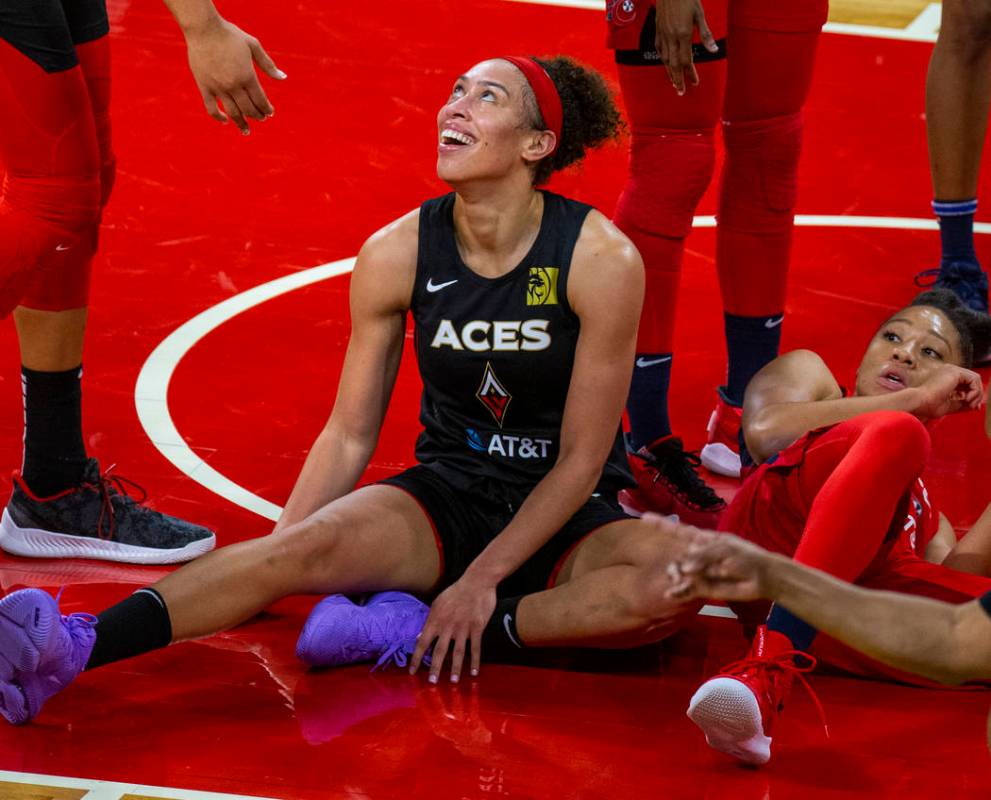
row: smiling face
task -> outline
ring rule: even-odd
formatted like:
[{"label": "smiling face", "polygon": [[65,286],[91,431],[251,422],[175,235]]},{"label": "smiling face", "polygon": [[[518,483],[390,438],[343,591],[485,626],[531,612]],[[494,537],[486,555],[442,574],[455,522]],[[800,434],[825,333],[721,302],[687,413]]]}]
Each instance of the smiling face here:
[{"label": "smiling face", "polygon": [[529,171],[527,164],[546,155],[540,143],[548,137],[553,144],[553,136],[533,129],[528,118],[526,102],[527,84],[523,74],[509,62],[499,59],[480,62],[457,79],[450,96],[438,114],[438,176],[448,184],[473,179],[503,177],[518,169]]},{"label": "smiling face", "polygon": [[963,365],[963,358],[959,333],[944,313],[932,306],[910,306],[900,311],[880,328],[869,344],[857,373],[856,394],[862,396],[874,396],[920,385],[936,369],[945,364]]}]

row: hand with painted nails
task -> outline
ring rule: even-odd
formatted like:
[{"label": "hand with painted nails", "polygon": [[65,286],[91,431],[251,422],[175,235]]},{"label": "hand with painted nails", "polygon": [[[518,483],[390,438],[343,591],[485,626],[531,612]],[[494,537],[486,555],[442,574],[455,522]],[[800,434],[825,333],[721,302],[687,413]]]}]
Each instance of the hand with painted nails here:
[{"label": "hand with painted nails", "polygon": [[263,121],[274,114],[274,110],[259,82],[254,65],[271,78],[282,81],[288,76],[275,65],[257,39],[218,15],[207,24],[185,29],[189,66],[208,113],[215,119],[224,123],[231,119],[243,135],[251,133],[247,120]]},{"label": "hand with painted nails", "polygon": [[466,573],[462,578],[440,593],[432,604],[429,615],[418,637],[417,645],[410,663],[410,674],[416,674],[425,653],[432,647],[429,678],[430,683],[437,683],[444,663],[450,654],[450,674],[452,682],[457,683],[460,679],[467,649],[470,645],[470,670],[472,676],[477,676],[480,668],[482,632],[493,614],[496,604],[496,587],[475,579]]},{"label": "hand with painted nails", "polygon": [[678,95],[684,95],[686,88],[686,75],[692,86],[698,86],[699,78],[693,62],[692,45],[693,31],[697,28],[703,45],[709,52],[716,53],[718,47],[706,22],[703,6],[700,0],[658,0],[656,7],[656,23],[655,46]]}]

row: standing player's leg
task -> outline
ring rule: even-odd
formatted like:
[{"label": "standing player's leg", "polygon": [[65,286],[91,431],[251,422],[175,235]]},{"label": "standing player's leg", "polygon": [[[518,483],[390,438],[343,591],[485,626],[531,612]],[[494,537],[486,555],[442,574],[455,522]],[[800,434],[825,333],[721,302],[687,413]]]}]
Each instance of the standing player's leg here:
[{"label": "standing player's leg", "polygon": [[[81,185],[86,187],[87,214],[78,213],[71,244],[61,243],[37,257],[14,313],[22,359],[22,380],[25,414],[24,461],[0,527],[0,547],[22,556],[89,557],[140,563],[172,563],[189,559],[214,547],[212,532],[148,509],[121,495],[87,455],[82,434],[81,405],[82,354],[86,323],[91,266],[97,247],[100,219],[113,187],[115,163],[110,126],[110,50],[106,12],[103,0],[79,0],[65,5],[65,14],[57,0],[47,4],[33,4],[39,14],[50,12],[37,28],[67,48],[59,65],[67,67],[50,73],[33,61],[11,57],[18,79],[6,87],[35,117],[13,120],[10,132],[14,182],[25,180],[43,206],[70,207],[83,202]],[[11,189],[4,198],[18,209],[20,193]],[[39,125],[50,134],[47,138],[33,135]]]},{"label": "standing player's leg", "polygon": [[728,361],[727,384],[720,388],[716,411],[709,427],[710,444],[703,452],[703,464],[723,474],[738,475],[740,468],[738,444],[739,417],[746,385],[754,374],[777,356],[780,341],[797,187],[797,172],[802,140],[802,108],[810,90],[820,30],[826,18],[826,0],[796,0],[784,4],[773,0],[732,0],[729,13],[728,66],[723,123],[726,158],[721,178],[717,236],[717,265],[723,302]]},{"label": "standing player's leg", "polygon": [[[799,465],[791,467],[784,496],[778,497],[766,492],[752,502],[794,506],[793,515],[803,514],[806,520],[797,543],[787,531],[774,529],[742,530],[738,532],[768,548],[792,556],[797,561],[852,582],[866,571],[888,539],[901,533],[911,487],[924,468],[929,452],[929,436],[923,424],[909,414],[885,411],[861,415],[833,427],[810,443]],[[787,610],[774,605],[765,625],[759,628],[748,656],[702,685],[692,699],[688,714],[703,729],[711,746],[754,764],[768,761],[774,721],[788,695],[795,673],[811,668],[812,661],[806,655],[817,631]],[[752,521],[768,517],[759,507],[751,506],[748,516]]]},{"label": "standing player's leg", "polygon": [[933,209],[939,221],[941,238],[940,268],[922,273],[919,277],[934,276],[936,284],[954,290],[973,309],[988,312],[988,282],[986,273],[981,269],[974,247],[973,222],[977,204],[977,185],[991,99],[991,1],[943,0],[940,31],[930,61],[926,85],[926,116],[933,195]]},{"label": "standing player's leg", "polygon": [[95,617],[81,614],[60,617],[54,598],[36,588],[13,593],[0,601],[0,714],[10,722],[21,725],[37,714],[43,703],[81,672],[185,640],[205,636],[237,625],[286,595],[307,593],[356,592],[393,588],[425,593],[432,589],[441,575],[442,556],[429,519],[414,499],[391,486],[369,486],[338,499],[301,522],[274,534],[222,548],[177,570],[153,586],[141,590]]},{"label": "standing player's leg", "polygon": [[[725,0],[706,5],[708,23],[723,46],[717,55],[699,52],[698,83],[679,98],[655,52],[617,51],[619,81],[630,122],[631,144],[628,176],[614,214],[614,222],[631,238],[643,257],[646,273],[645,297],[639,330],[635,364],[627,405],[630,428],[630,449],[644,457],[631,460],[640,487],[632,495],[624,495],[624,505],[634,512],[648,510],[677,514],[700,525],[713,524],[716,513],[723,507],[721,501],[699,478],[692,462],[673,433],[668,411],[668,395],[673,364],[673,337],[684,246],[697,204],[710,183],[714,162],[714,130],[721,106],[725,76]],[[653,11],[644,22],[644,31],[653,33]],[[652,34],[643,46],[654,47]]]},{"label": "standing player's leg", "polygon": [[84,246],[87,235],[99,217],[99,153],[88,93],[60,0],[26,4],[5,4],[0,10],[0,102],[4,109],[4,123],[0,128],[0,158],[6,170],[0,209],[0,314],[7,315],[18,303],[43,262]]}]

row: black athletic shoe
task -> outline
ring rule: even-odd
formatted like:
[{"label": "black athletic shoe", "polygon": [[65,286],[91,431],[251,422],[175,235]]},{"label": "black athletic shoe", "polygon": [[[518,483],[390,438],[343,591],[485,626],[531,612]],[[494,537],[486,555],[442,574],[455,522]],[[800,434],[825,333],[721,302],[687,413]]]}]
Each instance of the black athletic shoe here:
[{"label": "black athletic shoe", "polygon": [[620,491],[618,498],[620,504],[627,512],[638,516],[647,511],[677,516],[683,522],[705,528],[714,528],[726,504],[698,474],[701,463],[697,453],[685,452],[681,438],[670,435],[634,452],[628,450],[628,456],[637,488]]},{"label": "black athletic shoe", "polygon": [[[136,564],[168,564],[188,561],[213,549],[216,542],[214,534],[207,529],[151,509],[143,505],[146,496],[143,489],[127,479],[112,473],[113,466],[101,475],[97,459],[89,459],[80,485],[47,498],[35,497],[18,472],[13,475],[13,492],[0,520],[0,548],[14,555],[45,558],[89,558]],[[140,491],[138,500],[127,495],[127,485]]]},{"label": "black athletic shoe", "polygon": [[987,314],[989,309],[988,298],[989,283],[987,273],[983,271],[978,263],[969,261],[944,262],[940,267],[922,271],[915,276],[915,284],[921,288],[946,288],[954,292],[964,304],[976,311]]}]

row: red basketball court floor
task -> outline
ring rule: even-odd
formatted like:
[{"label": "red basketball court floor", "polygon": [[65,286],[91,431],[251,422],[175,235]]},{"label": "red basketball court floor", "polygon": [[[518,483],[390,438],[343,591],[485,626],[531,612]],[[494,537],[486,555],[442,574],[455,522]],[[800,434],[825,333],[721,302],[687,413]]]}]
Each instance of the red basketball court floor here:
[{"label": "red basketball court floor", "polygon": [[[347,335],[347,263],[370,232],[443,189],[434,176],[435,113],[455,76],[479,59],[502,53],[569,53],[613,75],[599,12],[484,0],[410,0],[402,4],[229,3],[221,10],[261,39],[290,79],[267,86],[278,113],[244,139],[205,116],[186,69],[182,39],[161,5],[112,0],[118,185],[108,212],[94,290],[84,387],[88,448],[148,488],[158,507],[216,527],[221,545],[266,533],[330,407]],[[307,673],[293,658],[294,639],[314,598],[293,598],[236,631],[85,674],[25,729],[0,728],[0,797],[78,798],[252,796],[276,798],[607,798],[986,797],[991,792],[986,730],[987,694],[915,689],[823,674],[812,681],[826,709],[831,737],[825,737],[811,702],[797,690],[776,733],[773,761],[761,770],[744,769],[710,751],[683,713],[697,682],[743,648],[734,621],[707,616],[673,642],[633,654],[600,657],[556,656],[537,666],[486,665],[478,681],[435,687],[397,671],[369,675],[366,667]],[[929,220],[922,89],[929,44],[827,33],[822,41],[801,174],[800,219],[784,331],[784,347],[813,347],[850,377],[876,322],[913,294],[913,273],[932,265],[938,242]],[[724,359],[711,227],[701,227],[691,236],[679,317],[672,415],[690,446],[699,446]],[[955,524],[966,528],[988,501],[991,452],[978,414],[939,425],[930,481]],[[164,573],[159,569],[1,558],[1,588],[66,586],[63,603],[70,610],[98,610]],[[368,479],[382,477],[410,463],[419,386],[412,357],[407,359]],[[597,154],[553,186],[610,212],[623,180],[625,154],[622,146]],[[15,339],[9,325],[0,332],[0,446],[10,469],[20,462],[21,413]],[[284,276],[300,285],[276,284],[253,296],[242,292]],[[701,213],[712,214],[711,192]]]}]

